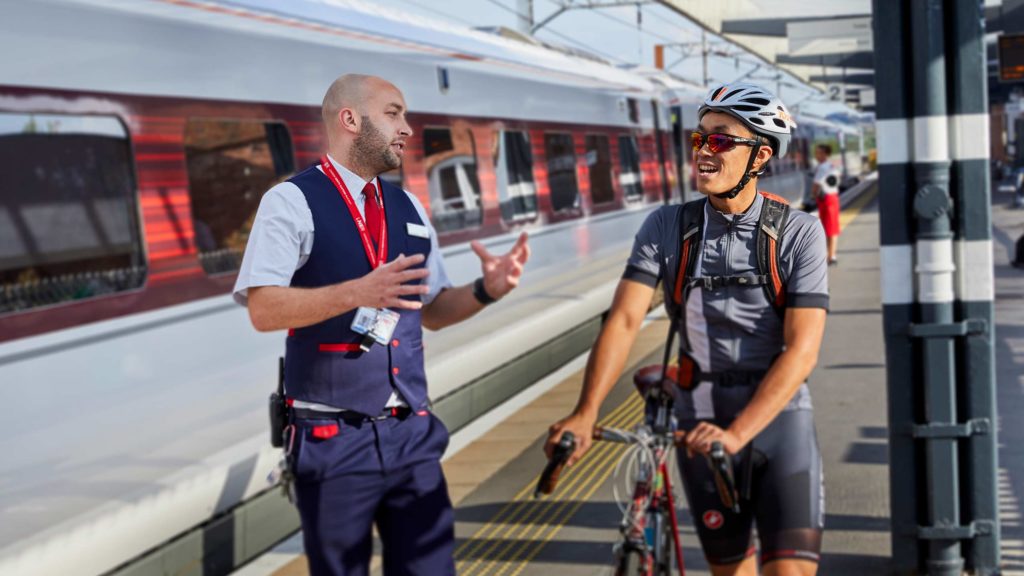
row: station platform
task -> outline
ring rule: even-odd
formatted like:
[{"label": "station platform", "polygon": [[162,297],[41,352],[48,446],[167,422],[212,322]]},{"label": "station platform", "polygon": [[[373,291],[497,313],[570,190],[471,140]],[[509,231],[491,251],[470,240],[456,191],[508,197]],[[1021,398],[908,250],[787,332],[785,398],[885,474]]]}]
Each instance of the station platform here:
[{"label": "station platform", "polygon": [[[518,576],[611,574],[612,549],[621,515],[613,497],[612,484],[622,445],[596,445],[581,462],[563,474],[558,490],[550,497],[534,501],[533,488],[545,461],[541,448],[548,425],[569,413],[578,396],[586,355],[582,355],[554,374],[454,435],[444,466],[456,512],[456,557],[458,575]],[[820,360],[810,380],[825,473],[826,525],[820,573],[832,576],[886,574],[890,555],[885,365],[880,289],[877,188],[873,183],[856,198],[844,199],[838,266],[831,268],[831,309]],[[1024,424],[1018,416],[1024,409],[1024,271],[1010,266],[1014,241],[1024,232],[1024,211],[1011,209],[1011,195],[995,192],[993,206],[998,391],[1000,416],[1000,493],[1004,575],[1024,575],[1024,537],[1019,496],[1024,493]],[[659,361],[668,323],[661,311],[652,312],[631,353],[627,369],[604,406],[600,424],[629,427],[641,419],[641,403],[629,380],[634,368]],[[235,573],[239,576],[302,576],[308,573],[299,536],[295,536]],[[684,499],[681,524],[687,575],[709,576]],[[374,571],[379,574],[379,558],[375,558]]]}]

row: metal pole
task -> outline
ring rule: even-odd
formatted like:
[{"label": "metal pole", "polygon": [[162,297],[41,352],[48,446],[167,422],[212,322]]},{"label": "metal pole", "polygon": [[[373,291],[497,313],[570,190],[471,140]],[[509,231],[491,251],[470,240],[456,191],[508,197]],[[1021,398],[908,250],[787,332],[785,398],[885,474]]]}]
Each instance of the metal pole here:
[{"label": "metal pole", "polygon": [[912,436],[902,432],[916,422],[915,397],[919,396],[920,379],[914,360],[916,346],[907,333],[913,318],[913,292],[910,196],[912,177],[910,161],[910,117],[909,41],[905,32],[911,18],[905,1],[873,0],[873,33],[875,46],[886,46],[886,57],[875,59],[876,107],[876,131],[879,197],[879,223],[884,334],[885,338],[889,437],[889,482],[892,566],[896,574],[907,575],[917,573],[920,551],[916,531],[921,479],[918,464],[919,458]]},{"label": "metal pole", "polygon": [[[915,195],[913,205],[917,226],[915,250],[918,307],[921,324],[938,328],[953,324],[954,272],[952,233],[950,219],[948,118],[946,114],[945,42],[942,0],[916,0],[911,7],[913,107]],[[924,437],[926,458],[927,514],[928,524],[919,531],[919,536],[928,540],[927,573],[932,576],[960,576],[963,568],[960,541],[952,531],[960,527],[960,519],[957,441],[955,436],[929,433]],[[929,432],[949,429],[957,424],[955,343],[953,335],[925,335],[923,343],[924,426]]]},{"label": "metal pole", "polygon": [[964,522],[975,526],[976,536],[965,543],[964,555],[969,569],[979,576],[997,575],[1000,559],[999,545],[997,431],[993,424],[997,417],[994,369],[994,324],[993,301],[994,293],[990,210],[989,125],[983,13],[980,2],[952,2],[946,20],[949,25],[950,91],[952,180],[951,191],[955,208],[957,275],[957,320],[973,322],[981,329],[970,333],[960,342],[957,359],[959,369],[961,420],[987,423],[987,433],[970,435],[964,443],[964,482],[962,503]]},{"label": "metal pole", "polygon": [[706,89],[708,85],[708,51],[709,53],[706,37],[706,30],[701,30],[701,44],[703,67],[703,85]]},{"label": "metal pole", "polygon": [[517,0],[516,4],[517,20],[517,25],[518,31],[530,37],[534,23],[533,0]]}]

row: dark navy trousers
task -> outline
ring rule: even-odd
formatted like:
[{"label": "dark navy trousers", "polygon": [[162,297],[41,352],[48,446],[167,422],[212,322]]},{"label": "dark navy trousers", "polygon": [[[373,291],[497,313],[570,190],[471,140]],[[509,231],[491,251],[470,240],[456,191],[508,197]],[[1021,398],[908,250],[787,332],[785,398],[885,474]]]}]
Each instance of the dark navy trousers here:
[{"label": "dark navy trousers", "polygon": [[298,508],[304,533],[304,544],[312,576],[363,576],[368,574],[372,550],[372,527],[375,522],[382,542],[383,567],[385,576],[453,576],[454,515],[439,460],[448,444],[448,432],[439,419],[428,411],[374,421],[331,419],[295,419],[295,440],[291,451]]}]

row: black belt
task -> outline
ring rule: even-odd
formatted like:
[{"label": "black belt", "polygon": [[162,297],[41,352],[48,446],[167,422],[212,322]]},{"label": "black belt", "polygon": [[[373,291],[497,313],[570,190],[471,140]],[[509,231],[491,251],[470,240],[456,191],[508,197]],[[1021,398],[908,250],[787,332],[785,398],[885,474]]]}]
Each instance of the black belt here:
[{"label": "black belt", "polygon": [[387,408],[382,412],[374,417],[351,410],[331,411],[318,410],[307,408],[291,408],[293,417],[297,419],[339,419],[351,422],[377,421],[384,420],[388,418],[396,418],[403,419],[409,416],[413,412],[411,408],[403,406],[401,407]]},{"label": "black belt", "polygon": [[706,372],[698,372],[695,382],[711,382],[716,385],[724,387],[745,386],[758,385],[766,374],[765,370],[756,371],[738,370],[730,371]]}]

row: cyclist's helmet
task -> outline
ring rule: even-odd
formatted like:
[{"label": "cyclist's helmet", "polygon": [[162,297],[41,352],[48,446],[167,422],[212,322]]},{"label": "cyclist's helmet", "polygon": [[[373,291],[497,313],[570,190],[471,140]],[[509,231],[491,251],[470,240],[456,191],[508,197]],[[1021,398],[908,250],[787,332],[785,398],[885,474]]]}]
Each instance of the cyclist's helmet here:
[{"label": "cyclist's helmet", "polygon": [[698,112],[698,121],[709,111],[723,112],[732,115],[744,123],[752,132],[767,139],[775,157],[783,158],[788,150],[792,132],[796,128],[796,124],[781,100],[772,93],[757,85],[746,83],[735,83],[716,86],[710,90]]}]

